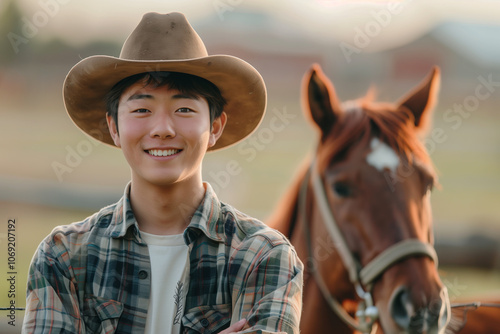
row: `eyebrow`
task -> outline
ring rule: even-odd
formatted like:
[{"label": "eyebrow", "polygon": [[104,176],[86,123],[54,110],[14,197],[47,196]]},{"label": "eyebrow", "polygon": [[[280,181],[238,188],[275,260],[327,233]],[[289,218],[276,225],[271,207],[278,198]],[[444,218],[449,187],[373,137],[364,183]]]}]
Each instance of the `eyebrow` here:
[{"label": "eyebrow", "polygon": [[[128,101],[144,99],[149,99],[154,100],[154,96],[150,94],[138,93],[130,96],[127,100]],[[199,96],[192,94],[179,93],[172,96],[173,99],[186,99],[199,100],[200,98]]]},{"label": "eyebrow", "polygon": [[127,100],[128,101],[144,99],[154,99],[154,97],[152,95],[148,94],[144,94],[138,93],[140,94],[134,94],[130,96]]}]

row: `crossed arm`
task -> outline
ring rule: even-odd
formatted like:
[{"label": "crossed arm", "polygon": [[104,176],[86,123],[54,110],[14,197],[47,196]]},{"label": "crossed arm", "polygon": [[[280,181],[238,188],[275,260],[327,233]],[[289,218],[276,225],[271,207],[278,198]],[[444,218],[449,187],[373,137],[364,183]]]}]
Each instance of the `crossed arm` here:
[{"label": "crossed arm", "polygon": [[299,334],[299,325],[302,308],[302,298],[303,266],[292,247],[288,244],[281,244],[260,255],[257,263],[247,270],[237,273],[241,279],[233,287],[233,296],[237,295],[232,304],[232,325],[220,334],[238,333],[251,334],[255,333],[264,334],[278,333]]},{"label": "crossed arm", "polygon": [[241,320],[231,326],[225,330],[219,333],[220,334],[236,334],[240,333],[238,331],[242,330],[244,326],[246,323],[246,319],[241,319]]},{"label": "crossed arm", "polygon": [[[298,260],[294,251],[286,245],[282,247],[277,247],[260,257],[259,261],[250,269],[238,274],[243,277],[233,288],[232,317],[232,326],[218,333],[223,334],[245,334],[260,333],[264,334],[277,333],[298,334],[298,328],[301,310],[303,265]],[[77,290],[69,273],[72,269],[66,266],[56,257],[52,257],[44,251],[36,255],[30,269],[30,277],[28,285],[27,310],[23,329],[23,333],[44,333],[57,328],[75,333],[84,333],[88,331],[87,325],[82,318]],[[105,311],[111,323],[113,315],[107,314],[110,309],[108,306]]]}]

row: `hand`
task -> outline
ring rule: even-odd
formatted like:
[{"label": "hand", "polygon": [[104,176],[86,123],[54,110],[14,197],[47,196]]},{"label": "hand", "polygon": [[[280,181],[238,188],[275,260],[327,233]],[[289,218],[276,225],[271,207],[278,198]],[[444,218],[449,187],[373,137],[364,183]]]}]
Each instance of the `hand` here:
[{"label": "hand", "polygon": [[240,320],[228,328],[218,334],[236,334],[243,328],[246,323],[246,319],[242,319]]}]

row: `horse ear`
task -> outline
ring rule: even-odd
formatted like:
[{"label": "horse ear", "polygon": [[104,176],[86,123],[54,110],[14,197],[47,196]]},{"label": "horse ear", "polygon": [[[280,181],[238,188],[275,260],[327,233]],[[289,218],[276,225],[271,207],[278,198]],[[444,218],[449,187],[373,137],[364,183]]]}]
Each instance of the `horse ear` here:
[{"label": "horse ear", "polygon": [[431,114],[436,102],[440,84],[440,68],[435,65],[429,75],[415,88],[406,95],[399,104],[400,108],[404,107],[411,111],[414,116],[415,127],[425,131],[428,126],[431,116]]},{"label": "horse ear", "polygon": [[339,104],[333,85],[330,80],[326,77],[319,64],[313,64],[311,68],[304,77],[303,86],[304,95],[302,100],[304,104],[304,109],[308,117],[312,118],[313,122],[318,126],[322,133],[323,138],[328,133],[338,117],[340,110]]}]

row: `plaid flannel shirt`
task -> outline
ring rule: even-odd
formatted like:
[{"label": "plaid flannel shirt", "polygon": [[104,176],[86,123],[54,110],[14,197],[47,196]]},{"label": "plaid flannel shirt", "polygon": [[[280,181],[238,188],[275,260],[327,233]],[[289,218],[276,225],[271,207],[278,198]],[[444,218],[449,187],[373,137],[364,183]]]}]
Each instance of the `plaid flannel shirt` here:
[{"label": "plaid flannel shirt", "polygon": [[[144,333],[150,296],[150,260],[147,246],[142,239],[130,205],[127,186],[124,196],[115,204],[105,208],[81,222],[56,228],[40,245],[31,263],[28,280],[26,313],[23,325],[23,333]],[[302,302],[303,267],[294,249],[285,237],[256,220],[219,201],[208,183],[205,196],[184,233],[184,239],[189,248],[189,276],[180,288],[186,288],[184,303],[181,307],[181,333],[217,333],[243,317],[249,321],[241,333],[274,333],[281,332],[298,334]]]}]

